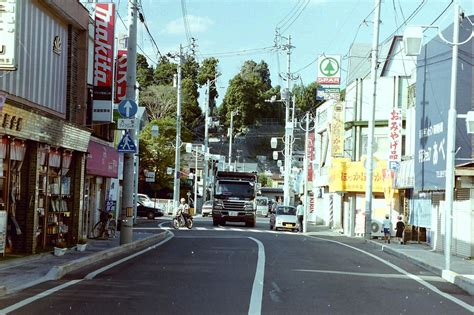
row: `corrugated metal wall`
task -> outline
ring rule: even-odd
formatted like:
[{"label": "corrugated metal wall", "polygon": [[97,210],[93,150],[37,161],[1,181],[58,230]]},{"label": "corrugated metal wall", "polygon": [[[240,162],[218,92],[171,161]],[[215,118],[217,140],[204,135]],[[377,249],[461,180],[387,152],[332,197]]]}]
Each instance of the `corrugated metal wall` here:
[{"label": "corrugated metal wall", "polygon": [[[68,32],[67,25],[60,22],[45,12],[45,8],[29,1],[18,1],[19,18],[18,23],[19,46],[18,53],[18,70],[10,72],[0,71],[0,89],[14,95],[28,100],[62,114],[66,112],[67,63],[67,54]],[[53,52],[53,41],[55,36],[59,36],[62,43],[62,51],[60,55]]]}]

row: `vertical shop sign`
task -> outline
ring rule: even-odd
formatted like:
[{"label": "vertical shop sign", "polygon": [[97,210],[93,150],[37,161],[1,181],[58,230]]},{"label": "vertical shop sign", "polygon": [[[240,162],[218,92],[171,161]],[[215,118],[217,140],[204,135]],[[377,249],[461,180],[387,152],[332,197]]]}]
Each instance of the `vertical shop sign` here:
[{"label": "vertical shop sign", "polygon": [[402,146],[402,119],[401,110],[393,108],[390,113],[388,130],[389,134],[389,149],[388,164],[388,168],[395,171],[399,169],[400,164],[401,160]]},{"label": "vertical shop sign", "polygon": [[98,122],[110,122],[112,119],[112,95],[113,73],[114,36],[114,27],[115,7],[113,3],[97,3],[95,10],[95,24],[94,47],[94,77],[93,100],[93,121]]},{"label": "vertical shop sign", "polygon": [[344,153],[344,105],[342,102],[334,103],[333,113],[333,117],[331,125],[331,134],[332,138],[331,145],[331,157],[343,157]]},{"label": "vertical shop sign", "polygon": [[118,50],[117,54],[116,67],[115,88],[115,92],[114,103],[118,104],[122,100],[126,97],[126,83],[127,61],[127,50]]},{"label": "vertical shop sign", "polygon": [[18,40],[17,22],[18,18],[17,11],[18,2],[14,0],[12,1],[0,1],[0,70],[10,71],[18,69],[17,68]]},{"label": "vertical shop sign", "polygon": [[308,145],[308,172],[307,177],[308,175],[308,181],[312,182],[313,180],[313,170],[314,172],[313,166],[313,162],[315,158],[314,149],[315,151],[315,143],[314,141],[315,137],[315,133],[311,133],[309,134]]},{"label": "vertical shop sign", "polygon": [[7,218],[7,212],[5,211],[0,211],[0,253],[4,255],[5,254],[6,242],[6,238]]}]

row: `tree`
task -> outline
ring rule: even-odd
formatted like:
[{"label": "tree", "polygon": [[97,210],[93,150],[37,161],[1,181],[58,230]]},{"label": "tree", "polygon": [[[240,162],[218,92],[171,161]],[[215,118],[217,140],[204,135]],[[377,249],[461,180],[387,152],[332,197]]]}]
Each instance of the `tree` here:
[{"label": "tree", "polygon": [[261,185],[261,187],[271,187],[273,182],[271,178],[264,173],[259,173],[258,176],[258,181]]},{"label": "tree", "polygon": [[176,115],[176,104],[177,100],[176,89],[171,86],[163,85],[152,85],[147,88],[141,92],[140,97],[140,104],[146,107],[148,115],[151,120],[156,120],[167,117],[172,117]]},{"label": "tree", "polygon": [[210,80],[209,105],[209,115],[213,116],[216,110],[216,102],[215,100],[219,97],[218,92],[216,86],[216,79],[218,75],[217,66],[218,68],[219,59],[213,58],[208,58],[204,59],[199,70],[197,81],[200,86],[206,85],[208,80]]},{"label": "tree", "polygon": [[259,64],[250,60],[244,63],[240,71],[230,82],[220,110],[221,120],[228,125],[231,110],[239,110],[239,114],[234,121],[234,125],[238,130],[256,124],[263,118],[269,117],[276,112],[272,103],[265,102],[265,100],[271,90],[270,72],[266,63],[262,60]]},{"label": "tree", "polygon": [[174,77],[177,72],[177,64],[173,63],[171,63],[169,59],[166,57],[162,57],[159,62],[154,71],[154,81],[156,85],[165,85],[172,86]]},{"label": "tree", "polygon": [[316,101],[316,92],[319,85],[317,82],[311,82],[308,86],[300,85],[295,85],[292,92],[296,99],[296,109],[301,113],[309,111],[313,111],[324,101]]},{"label": "tree", "polygon": [[145,56],[141,54],[137,54],[137,75],[136,73],[137,80],[142,91],[143,90],[145,89],[149,86],[153,84],[153,67],[150,67]]}]

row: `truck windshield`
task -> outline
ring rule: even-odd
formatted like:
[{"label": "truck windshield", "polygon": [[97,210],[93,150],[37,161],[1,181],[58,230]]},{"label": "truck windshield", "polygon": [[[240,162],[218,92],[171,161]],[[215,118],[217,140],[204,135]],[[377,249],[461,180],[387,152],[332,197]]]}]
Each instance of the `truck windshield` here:
[{"label": "truck windshield", "polygon": [[248,197],[252,197],[254,193],[254,188],[253,184],[249,182],[231,181],[225,181],[219,180],[221,181],[217,181],[216,189],[216,193],[215,195],[219,196],[238,197],[242,197],[246,198]]}]

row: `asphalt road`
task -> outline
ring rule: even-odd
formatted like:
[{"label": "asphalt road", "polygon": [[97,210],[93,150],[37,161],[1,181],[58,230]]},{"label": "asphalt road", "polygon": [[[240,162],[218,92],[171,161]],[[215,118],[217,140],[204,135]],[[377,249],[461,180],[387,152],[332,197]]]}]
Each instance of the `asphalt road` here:
[{"label": "asphalt road", "polygon": [[[52,281],[29,289],[13,296],[0,300],[0,309],[16,303],[22,303],[22,307],[11,314],[406,314],[471,314],[473,303],[472,297],[436,276],[409,263],[374,249],[359,239],[310,237],[291,232],[276,232],[268,230],[268,219],[259,219],[256,228],[247,228],[238,224],[215,228],[209,218],[201,219],[197,218],[193,229],[173,230],[174,237],[159,246],[97,274],[93,279],[84,280],[85,276],[114,261],[85,269],[70,275],[60,281]],[[139,226],[144,230],[162,232],[158,225],[161,221],[141,221]],[[58,291],[38,299],[38,295],[50,289]],[[169,223],[162,223],[160,227],[169,228]]]}]

